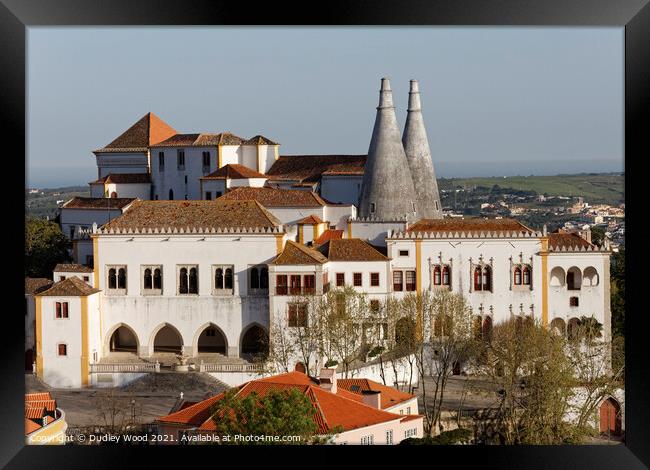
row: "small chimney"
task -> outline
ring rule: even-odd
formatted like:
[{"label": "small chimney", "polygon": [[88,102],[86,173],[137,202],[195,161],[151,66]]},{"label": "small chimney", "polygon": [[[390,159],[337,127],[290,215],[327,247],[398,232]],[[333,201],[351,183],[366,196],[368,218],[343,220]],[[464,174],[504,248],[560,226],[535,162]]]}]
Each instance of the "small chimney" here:
[{"label": "small chimney", "polygon": [[323,368],[320,370],[319,381],[320,387],[325,390],[335,394],[337,393],[337,379],[336,368]]},{"label": "small chimney", "polygon": [[362,390],[362,400],[364,404],[373,408],[377,409],[381,409],[381,392],[377,391],[369,390]]}]

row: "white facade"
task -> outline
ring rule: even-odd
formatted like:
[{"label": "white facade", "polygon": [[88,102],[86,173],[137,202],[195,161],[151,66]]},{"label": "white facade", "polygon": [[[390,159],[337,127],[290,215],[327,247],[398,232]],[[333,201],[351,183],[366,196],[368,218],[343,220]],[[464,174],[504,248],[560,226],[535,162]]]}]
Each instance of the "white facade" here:
[{"label": "white facade", "polygon": [[149,152],[96,152],[96,159],[98,170],[98,179],[113,173],[147,173],[149,170]]},{"label": "white facade", "polygon": [[321,178],[320,187],[320,196],[333,203],[341,203],[358,205],[363,175],[328,175],[324,174]]}]

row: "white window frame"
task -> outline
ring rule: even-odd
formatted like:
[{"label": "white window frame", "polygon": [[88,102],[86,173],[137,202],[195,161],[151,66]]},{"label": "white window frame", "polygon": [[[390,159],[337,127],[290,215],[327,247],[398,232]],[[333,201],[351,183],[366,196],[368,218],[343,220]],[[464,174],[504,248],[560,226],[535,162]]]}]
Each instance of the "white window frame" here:
[{"label": "white window frame", "polygon": [[[140,275],[141,295],[146,296],[151,296],[162,295],[164,286],[164,271],[162,265],[140,265]],[[145,289],[144,282],[144,274],[146,269],[150,269],[152,277],[152,289]],[[161,272],[161,288],[157,289],[153,288],[153,280],[155,269],[159,269]]]},{"label": "white window frame", "polygon": [[[235,286],[236,274],[235,270],[234,265],[228,264],[220,264],[216,265],[212,265],[211,270],[211,291],[213,296],[233,296],[235,292]],[[217,289],[215,279],[216,271],[220,268],[223,270],[224,284],[225,287],[225,275],[226,269],[231,269],[233,274],[232,287],[231,289]]]},{"label": "white window frame", "polygon": [[[200,272],[198,264],[180,264],[176,266],[176,295],[181,296],[198,296],[200,292]],[[186,268],[188,273],[188,293],[180,293],[180,272],[182,268]],[[189,293],[189,273],[192,268],[195,268],[197,272],[197,293]]]},{"label": "white window frame", "polygon": [[[127,295],[128,289],[129,274],[127,265],[123,264],[112,264],[105,266],[105,289],[104,291],[106,295]],[[115,269],[116,273],[116,288],[113,289],[109,288],[109,274],[111,269]],[[126,275],[126,288],[119,288],[119,270],[124,268]]]}]

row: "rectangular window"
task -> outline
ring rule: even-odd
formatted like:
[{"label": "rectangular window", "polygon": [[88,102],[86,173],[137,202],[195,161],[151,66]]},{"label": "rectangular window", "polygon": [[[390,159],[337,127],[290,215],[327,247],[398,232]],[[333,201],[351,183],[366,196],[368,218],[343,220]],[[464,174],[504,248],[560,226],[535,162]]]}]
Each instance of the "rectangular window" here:
[{"label": "rectangular window", "polygon": [[185,168],[185,155],[184,150],[178,150],[177,153],[177,166],[178,170],[184,170]]},{"label": "rectangular window", "polygon": [[89,282],[89,276],[83,276],[83,281],[87,283]]},{"label": "rectangular window", "polygon": [[127,268],[125,265],[117,266],[107,266],[107,293],[118,294],[126,294],[127,284]]},{"label": "rectangular window", "polygon": [[570,297],[570,306],[573,307],[578,307],[579,305],[579,298],[577,297]]},{"label": "rectangular window", "polygon": [[386,444],[388,445],[392,445],[393,443],[393,430],[387,430],[386,433]]},{"label": "rectangular window", "polygon": [[304,293],[307,294],[314,294],[315,292],[315,275],[304,275]]},{"label": "rectangular window", "polygon": [[370,213],[375,213],[376,207],[375,208],[375,203],[370,203]]},{"label": "rectangular window", "polygon": [[399,250],[399,256],[402,257],[408,257],[409,255],[409,250]]},{"label": "rectangular window", "polygon": [[380,284],[379,277],[379,273],[371,273],[370,276],[370,285],[373,287],[378,287]]},{"label": "rectangular window", "polygon": [[288,291],[287,275],[277,275],[276,278],[276,295],[287,295]]},{"label": "rectangular window", "polygon": [[142,286],[142,295],[158,295],[162,294],[162,265],[147,265],[145,266],[141,266]]},{"label": "rectangular window", "polygon": [[343,273],[336,273],[336,285],[337,287],[341,287],[345,285],[345,274]]},{"label": "rectangular window", "polygon": [[57,347],[57,352],[58,356],[67,356],[67,345],[65,344],[58,344]]},{"label": "rectangular window", "polygon": [[308,327],[308,308],[307,304],[302,303],[300,304],[288,304],[288,327]]},{"label": "rectangular window", "polygon": [[210,191],[206,191],[205,195],[205,199],[208,200],[212,200],[212,192]]},{"label": "rectangular window", "polygon": [[406,271],[406,291],[415,291],[416,289],[416,271]]},{"label": "rectangular window", "polygon": [[353,285],[356,287],[361,287],[362,285],[362,273],[353,273]]},{"label": "rectangular window", "polygon": [[198,286],[198,265],[183,265],[178,267],[177,273],[178,287],[177,293],[182,295],[197,294],[199,293]]},{"label": "rectangular window", "polygon": [[234,291],[234,265],[216,265],[212,267],[213,271],[213,295],[233,295]]},{"label": "rectangular window", "polygon": [[394,271],[393,274],[393,290],[396,291],[402,291],[403,289],[403,273],[400,271]]},{"label": "rectangular window", "polygon": [[299,275],[291,275],[290,278],[290,294],[293,295],[299,295],[302,293],[301,290],[301,276]]},{"label": "rectangular window", "polygon": [[68,312],[69,304],[68,302],[56,302],[55,305],[55,318],[60,319],[65,319],[69,318]]},{"label": "rectangular window", "polygon": [[373,445],[374,443],[374,435],[367,435],[369,436],[365,436],[361,437],[361,445]]},{"label": "rectangular window", "polygon": [[159,165],[159,172],[164,172],[165,164],[164,156],[164,152],[160,152],[158,153]]},{"label": "rectangular window", "polygon": [[210,153],[209,151],[205,151],[203,152],[202,153],[202,164],[204,172],[207,170],[209,171],[210,163]]}]

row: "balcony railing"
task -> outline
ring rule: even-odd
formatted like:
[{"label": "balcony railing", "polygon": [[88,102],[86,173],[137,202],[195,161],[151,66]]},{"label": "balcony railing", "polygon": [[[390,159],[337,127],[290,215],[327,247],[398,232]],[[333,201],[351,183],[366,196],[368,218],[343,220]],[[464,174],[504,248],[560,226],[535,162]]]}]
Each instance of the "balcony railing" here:
[{"label": "balcony railing", "polygon": [[113,364],[90,364],[90,373],[109,373],[138,372],[160,372],[160,363],[115,363]]},{"label": "balcony railing", "polygon": [[227,364],[205,363],[201,363],[199,366],[199,372],[260,372],[264,369],[261,364]]}]

